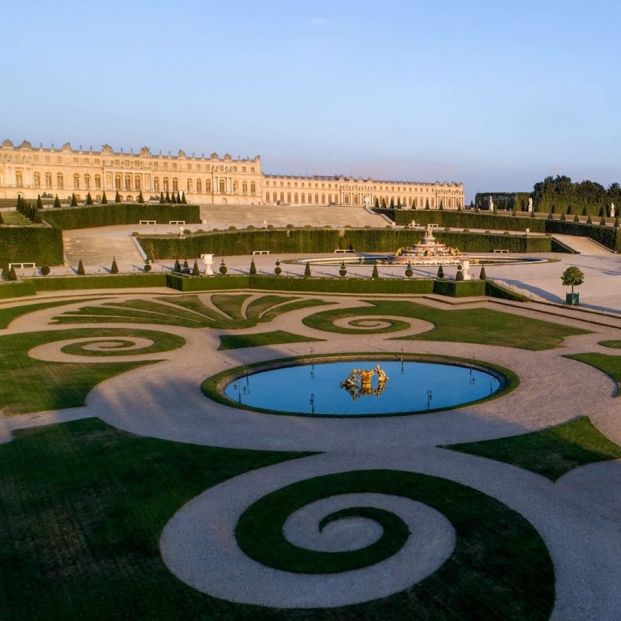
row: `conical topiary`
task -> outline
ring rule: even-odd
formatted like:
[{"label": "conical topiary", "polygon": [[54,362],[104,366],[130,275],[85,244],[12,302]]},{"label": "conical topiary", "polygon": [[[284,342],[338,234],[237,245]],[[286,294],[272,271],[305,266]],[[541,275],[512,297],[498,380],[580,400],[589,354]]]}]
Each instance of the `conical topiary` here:
[{"label": "conical topiary", "polygon": [[592,219],[590,214],[587,218],[586,223],[587,224],[592,224]]},{"label": "conical topiary", "polygon": [[61,206],[61,204],[58,195],[56,195],[54,200],[53,207],[56,208],[60,208]]},{"label": "conical topiary", "polygon": [[101,204],[105,205],[108,204],[108,200],[105,192],[104,190],[101,200]]},{"label": "conical topiary", "polygon": [[220,274],[224,275],[227,273],[228,269],[226,265],[225,264],[224,259],[222,259],[220,264],[219,269]]},{"label": "conical topiary", "polygon": [[77,274],[80,275],[85,275],[85,269],[81,258],[80,257],[77,270]]},{"label": "conical topiary", "polygon": [[93,200],[91,194],[89,193],[91,192],[87,193],[86,201],[86,205],[93,205]]},{"label": "conical topiary", "polygon": [[249,270],[250,275],[256,275],[257,271],[256,265],[253,258],[252,257],[250,265]]},{"label": "conical topiary", "polygon": [[464,276],[461,265],[458,267],[455,279],[457,281],[462,281],[464,280]]},{"label": "conical topiary", "polygon": [[117,189],[115,196],[115,203],[117,203],[117,204],[122,202],[121,196],[118,190]]},{"label": "conical topiary", "polygon": [[111,265],[110,272],[112,274],[117,274],[119,273],[119,269],[115,258],[114,257]]},{"label": "conical topiary", "polygon": [[141,190],[139,193],[138,199],[137,197],[137,202],[143,204],[145,201]]},{"label": "conical topiary", "polygon": [[482,280],[486,280],[486,276],[485,267],[483,266],[482,265],[481,270],[479,275],[479,279]]},{"label": "conical topiary", "polygon": [[196,260],[195,260],[193,265],[192,272],[192,276],[199,276],[200,274],[200,272],[198,264]]},{"label": "conical topiary", "polygon": [[78,205],[77,198],[74,192],[71,196],[70,206],[73,207],[77,207]]},{"label": "conical topiary", "polygon": [[189,264],[187,260],[188,259],[184,259],[183,268],[185,269],[189,269]]},{"label": "conical topiary", "polygon": [[379,278],[379,274],[377,264],[374,264],[371,276],[372,279],[377,279]]},{"label": "conical topiary", "polygon": [[37,198],[36,204],[36,208],[39,210],[43,208],[43,205],[42,200],[40,195],[38,195]]},{"label": "conical topiary", "polygon": [[181,271],[181,267],[180,263],[178,259],[176,259],[175,262],[174,266],[173,271],[178,273],[179,272]]},{"label": "conical topiary", "polygon": [[444,274],[443,267],[440,265],[437,272],[437,278],[442,279],[444,278]]},{"label": "conical topiary", "polygon": [[304,275],[305,278],[311,277],[311,273],[310,264],[308,261],[305,266]]}]

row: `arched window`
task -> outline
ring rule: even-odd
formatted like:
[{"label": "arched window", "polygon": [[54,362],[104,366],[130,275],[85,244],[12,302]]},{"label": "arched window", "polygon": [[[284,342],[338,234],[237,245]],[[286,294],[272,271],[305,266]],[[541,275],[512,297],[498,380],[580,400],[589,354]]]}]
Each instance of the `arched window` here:
[{"label": "arched window", "polygon": [[255,195],[256,193],[256,184],[253,180],[250,184],[250,191],[251,195]]},{"label": "arched window", "polygon": [[270,194],[268,190],[266,193],[266,202],[269,202],[270,200]]},{"label": "arched window", "polygon": [[220,179],[219,182],[219,192],[222,194],[226,193],[225,181],[224,179]]},{"label": "arched window", "polygon": [[46,173],[45,176],[45,180],[46,188],[52,188],[52,174],[50,173]]},{"label": "arched window", "polygon": [[41,184],[41,180],[40,173],[36,172],[35,172],[33,177],[34,185],[34,186],[38,188]]},{"label": "arched window", "polygon": [[281,192],[280,195],[280,202],[282,205],[285,201],[285,199],[284,192]]},{"label": "arched window", "polygon": [[322,194],[321,197],[321,203],[324,204],[325,204],[325,194]]},{"label": "arched window", "polygon": [[344,203],[345,205],[349,205],[349,196],[350,195],[346,194],[344,196]]},{"label": "arched window", "polygon": [[315,197],[315,204],[319,204],[319,196],[316,192]]},{"label": "arched window", "polygon": [[238,181],[234,180],[232,183],[232,192],[235,194],[239,193],[238,192]]},{"label": "arched window", "polygon": [[192,192],[193,190],[193,186],[192,179],[190,178],[188,178],[186,184],[186,191],[188,192]]},{"label": "arched window", "polygon": [[21,170],[17,170],[15,174],[16,178],[16,186],[20,188],[23,187],[23,174]]},{"label": "arched window", "polygon": [[134,189],[137,190],[141,190],[141,179],[140,175],[135,175],[134,178]]},{"label": "arched window", "polygon": [[277,203],[277,193],[275,192],[274,191],[272,195],[273,197],[272,202],[275,203]]},{"label": "arched window", "polygon": [[242,183],[242,194],[246,195],[247,194],[248,186],[247,182],[245,181],[243,182]]},{"label": "arched window", "polygon": [[154,185],[154,189],[155,191],[159,191],[160,189],[160,181],[159,177],[154,177],[153,181]]},{"label": "arched window", "polygon": [[202,181],[201,179],[197,179],[196,184],[196,189],[197,193],[202,193]]},{"label": "arched window", "polygon": [[116,190],[120,190],[122,187],[122,176],[120,173],[116,173],[114,177],[114,186]]},{"label": "arched window", "polygon": [[79,189],[80,185],[79,174],[74,174],[73,177],[73,181],[74,187],[75,189]]},{"label": "arched window", "polygon": [[287,203],[290,204],[291,202],[291,194],[289,191],[287,194]]},{"label": "arched window", "polygon": [[296,192],[294,195],[294,203],[296,203],[296,205],[299,201],[298,197],[298,193]]},{"label": "arched window", "polygon": [[169,191],[169,181],[168,177],[164,177],[163,180],[163,189],[165,192]]},{"label": "arched window", "polygon": [[208,178],[205,182],[205,191],[207,192],[211,192],[211,180],[209,179]]},{"label": "arched window", "polygon": [[132,178],[131,174],[125,174],[125,190],[131,190],[132,188]]},{"label": "arched window", "polygon": [[89,188],[90,190],[90,176],[89,174],[85,174],[84,177],[85,188],[88,190]]},{"label": "arched window", "polygon": [[58,173],[57,176],[57,188],[60,189],[64,189],[64,178],[62,173]]},{"label": "arched window", "polygon": [[174,177],[172,181],[172,188],[174,192],[178,191],[178,178]]}]

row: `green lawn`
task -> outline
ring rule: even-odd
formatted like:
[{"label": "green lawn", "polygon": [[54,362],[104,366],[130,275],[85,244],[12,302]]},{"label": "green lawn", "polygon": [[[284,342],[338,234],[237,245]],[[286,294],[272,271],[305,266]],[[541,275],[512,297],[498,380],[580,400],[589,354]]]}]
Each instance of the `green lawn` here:
[{"label": "green lawn", "polygon": [[424,320],[433,323],[435,328],[429,332],[401,338],[411,340],[451,341],[506,346],[538,351],[559,346],[566,336],[588,333],[587,331],[558,324],[487,309],[442,310],[421,305],[406,301],[376,300],[365,300],[373,306],[328,310],[305,317],[303,321],[309,327],[324,331],[350,334],[373,333],[387,333],[402,329],[396,323],[388,327],[362,331],[354,328],[344,328],[334,325],[334,321],[349,317],[375,317],[390,315]]},{"label": "green lawn", "polygon": [[321,341],[323,340],[299,335],[284,331],[273,331],[269,332],[241,335],[235,335],[229,334],[220,336],[220,343],[219,350],[233,349],[250,347],[265,346],[288,343]]},{"label": "green lawn", "polygon": [[599,344],[605,347],[616,349],[621,349],[621,341],[619,340],[607,340],[603,341],[600,341]]},{"label": "green lawn", "polygon": [[617,383],[617,396],[621,394],[619,389],[621,385],[621,356],[617,356],[598,353],[585,353],[581,354],[576,354],[568,355],[567,357],[587,364],[609,375]]},{"label": "green lawn", "polygon": [[[414,473],[383,471],[352,472],[307,480],[265,497],[245,513],[236,530],[242,544],[250,554],[268,555],[262,561],[291,563],[291,558],[277,554],[283,544],[279,526],[291,510],[313,499],[358,491],[388,493],[414,498],[437,508],[450,519],[458,534],[455,552],[436,573],[404,592],[364,604],[332,609],[285,610],[234,604],[199,593],[175,578],[164,565],[159,554],[159,537],[166,522],[184,504],[207,488],[247,471],[297,457],[303,453],[284,453],[212,448],[139,437],[114,429],[95,419],[18,432],[15,441],[0,447],[0,618],[13,621],[156,620],[197,619],[224,621],[391,621],[420,618],[428,621],[543,620],[549,618],[554,598],[554,579],[551,561],[541,538],[524,518],[497,501],[458,483]],[[388,528],[375,561],[403,539],[404,533],[398,522],[375,514]],[[340,553],[328,560],[328,570],[338,570]]]},{"label": "green lawn", "polygon": [[85,306],[76,311],[69,311],[55,318],[55,323],[71,324],[82,323],[128,323],[172,325],[194,328],[239,329],[252,327],[261,322],[270,321],[281,314],[295,310],[330,303],[319,299],[274,295],[264,295],[252,300],[246,307],[244,304],[251,294],[215,294],[211,296],[212,307],[203,303],[198,295],[160,297],[152,300],[137,299],[91,306]]},{"label": "green lawn", "polygon": [[32,225],[32,222],[26,217],[19,212],[15,210],[16,211],[2,211],[2,218],[3,222],[7,225],[28,226]]},{"label": "green lawn", "polygon": [[[81,301],[87,301],[83,299],[79,300],[66,299],[61,301],[55,301],[30,304],[19,306],[14,306],[6,308],[0,308],[0,329],[8,327],[12,321],[19,317],[29,313],[48,308],[65,305]],[[88,301],[93,301],[101,298],[89,298]]]},{"label": "green lawn", "polygon": [[[155,331],[103,328],[99,329],[79,329],[6,335],[0,337],[0,409],[5,413],[12,414],[73,407],[83,405],[88,392],[100,382],[119,374],[151,362],[110,362],[90,364],[47,362],[29,357],[27,353],[31,348],[47,343],[68,339],[91,337],[94,341],[101,337],[119,339],[130,336],[152,338],[156,344],[150,348],[151,352],[166,351],[180,347],[185,341],[177,336]],[[73,351],[82,355],[85,351]]]},{"label": "green lawn", "polygon": [[598,431],[587,417],[581,417],[563,424],[539,431],[506,438],[447,446],[446,448],[508,463],[540,474],[554,481],[574,468],[601,461],[621,458],[621,448]]}]

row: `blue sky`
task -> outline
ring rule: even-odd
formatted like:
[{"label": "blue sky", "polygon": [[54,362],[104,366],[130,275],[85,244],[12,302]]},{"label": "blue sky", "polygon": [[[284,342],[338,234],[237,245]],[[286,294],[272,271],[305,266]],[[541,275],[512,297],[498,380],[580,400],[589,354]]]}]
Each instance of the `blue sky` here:
[{"label": "blue sky", "polygon": [[127,149],[150,145],[154,150],[261,155],[267,173],[331,174],[336,173],[418,180],[462,180],[470,198],[477,191],[531,189],[534,182],[550,174],[568,174],[575,179],[590,178],[605,184],[621,180],[620,3],[611,1],[443,0],[368,2],[364,0],[171,1],[115,0],[97,3],[32,1],[4,5],[2,92],[0,99],[0,135],[14,140],[99,147],[104,142]]}]

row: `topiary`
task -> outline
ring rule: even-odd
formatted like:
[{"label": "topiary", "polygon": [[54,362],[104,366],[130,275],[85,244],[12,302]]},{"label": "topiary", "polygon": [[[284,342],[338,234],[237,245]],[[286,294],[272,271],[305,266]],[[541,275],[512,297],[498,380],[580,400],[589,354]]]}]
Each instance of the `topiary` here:
[{"label": "topiary", "polygon": [[339,269],[339,274],[341,277],[345,277],[347,273],[347,271],[344,260],[343,260]]},{"label": "topiary", "polygon": [[405,275],[407,278],[411,278],[413,274],[413,272],[410,261],[408,263],[405,271]]},{"label": "topiary", "polygon": [[87,193],[86,201],[86,205],[93,205],[93,200],[91,194],[89,193],[91,192]]},{"label": "topiary", "polygon": [[371,276],[372,279],[377,279],[379,278],[379,274],[377,264],[376,262],[373,267],[372,273]]},{"label": "topiary", "polygon": [[196,260],[195,260],[193,265],[192,272],[192,276],[199,276],[200,274],[199,266],[198,265]]},{"label": "topiary", "polygon": [[50,271],[50,267],[46,265],[40,268],[40,273],[44,276],[45,276],[49,275]]},{"label": "topiary", "polygon": [[220,274],[224,275],[227,273],[228,269],[226,265],[225,264],[224,259],[222,259],[220,264],[219,269]]},{"label": "topiary", "polygon": [[442,266],[440,265],[437,272],[437,278],[439,279],[443,279],[444,277],[444,271]]},{"label": "topiary", "polygon": [[479,279],[482,280],[486,280],[486,276],[485,267],[483,266],[482,265],[481,270],[479,275]]},{"label": "topiary", "polygon": [[592,224],[592,219],[590,214],[587,218],[586,223],[587,224]]},{"label": "topiary", "polygon": [[185,269],[189,269],[189,264],[187,260],[188,259],[185,259],[183,264],[183,268]]},{"label": "topiary", "polygon": [[304,276],[306,278],[311,277],[311,274],[310,263],[307,262],[305,265]]},{"label": "topiary", "polygon": [[143,204],[145,201],[141,190],[139,193],[138,199],[137,197],[137,202]]},{"label": "topiary", "polygon": [[104,191],[102,195],[101,202],[102,205],[104,205],[108,204],[108,200],[105,191]]},{"label": "topiary", "polygon": [[461,265],[458,267],[455,279],[457,281],[462,281],[464,280],[464,276]]},{"label": "topiary", "polygon": [[54,200],[53,207],[56,208],[61,208],[61,204],[58,195],[56,195]]},{"label": "topiary", "polygon": [[274,272],[276,276],[280,275],[282,272],[282,270],[280,266],[280,262],[281,261],[277,260],[275,266]]},{"label": "topiary", "polygon": [[173,269],[174,272],[181,272],[181,267],[180,263],[178,259],[176,259],[175,262]]},{"label": "topiary", "polygon": [[117,189],[115,196],[115,203],[121,203],[122,201],[119,191]]},{"label": "topiary", "polygon": [[115,258],[114,257],[110,268],[110,273],[113,274],[117,274],[119,273],[119,269]]},{"label": "topiary", "polygon": [[80,275],[85,275],[85,269],[81,258],[80,257],[77,270],[77,274]]},{"label": "topiary", "polygon": [[71,196],[70,206],[73,207],[77,207],[78,205],[77,198],[74,192]]},{"label": "topiary", "polygon": [[144,268],[144,272],[148,273],[149,272],[152,270],[152,266],[148,258],[145,262]]},{"label": "topiary", "polygon": [[250,275],[256,275],[257,271],[256,265],[253,258],[252,257],[250,265],[249,270]]}]

